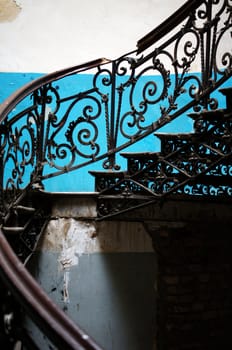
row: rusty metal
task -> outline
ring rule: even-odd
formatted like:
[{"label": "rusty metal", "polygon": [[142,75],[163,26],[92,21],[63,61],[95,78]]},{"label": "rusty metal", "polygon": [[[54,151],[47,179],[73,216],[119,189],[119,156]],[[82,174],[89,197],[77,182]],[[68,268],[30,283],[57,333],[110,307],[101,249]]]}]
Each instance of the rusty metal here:
[{"label": "rusty metal", "polygon": [[[189,116],[195,120],[195,133],[185,134],[157,134],[161,141],[161,151],[158,153],[129,153],[124,155],[127,159],[127,172],[122,173],[120,177],[115,176],[98,172],[92,173],[96,179],[96,190],[100,192],[98,203],[98,208],[99,216],[104,219],[113,216],[165,199],[167,195],[184,196],[194,196],[219,199],[223,198],[232,199],[232,109],[228,109],[228,105],[224,110],[208,111],[192,114]],[[227,92],[232,96],[232,89],[228,89]],[[115,196],[114,200],[111,199]]]},{"label": "rusty metal", "polygon": [[[102,219],[166,198],[168,194],[211,197],[212,196],[231,197],[232,151],[231,147],[232,129],[231,89],[221,91],[227,98],[227,107],[220,107],[213,93],[232,76],[232,60],[231,47],[224,49],[223,43],[231,42],[232,18],[232,3],[227,0],[190,0],[162,24],[139,41],[136,49],[115,60],[101,59],[46,75],[26,85],[6,100],[0,107],[0,208],[1,228],[7,233],[18,233],[21,240],[26,242],[27,252],[22,254],[25,262],[32,252],[48,213],[39,213],[30,202],[30,191],[42,191],[46,180],[76,170],[93,164],[92,174],[96,179],[96,189],[99,193],[98,212]],[[101,349],[76,326],[49,300],[16,257],[0,230],[0,273],[4,282],[43,332],[51,338],[53,342],[66,349]],[[161,149],[159,153],[143,152],[139,155],[126,149],[187,113],[194,121],[194,133],[187,135],[160,135]],[[71,77],[76,80],[75,89],[68,94],[60,87]],[[120,153],[123,149],[128,163],[128,169],[123,171],[121,167]],[[87,88],[82,89],[81,78],[83,72],[91,75]],[[101,161],[101,171],[94,171],[94,164]],[[200,75],[194,72],[195,63],[200,63]],[[33,237],[34,227],[39,221],[40,230]],[[27,221],[22,220],[22,209],[28,214]],[[17,254],[16,244],[11,243]]]},{"label": "rusty metal", "polygon": [[[189,1],[162,25],[138,41],[138,49],[115,60],[100,59],[83,65],[74,67],[45,76],[31,83],[9,98],[0,108],[2,130],[1,139],[1,158],[2,166],[12,170],[4,173],[1,185],[17,199],[17,191],[30,187],[42,189],[46,180],[87,166],[101,160],[103,170],[120,170],[121,164],[119,152],[136,143],[187,112],[217,109],[218,101],[210,95],[232,75],[230,50],[222,51],[221,46],[230,37],[231,23],[231,5],[227,0],[219,1]],[[71,76],[76,80],[76,87],[69,96],[61,88],[63,81]],[[92,75],[88,86],[84,91],[81,83],[81,71]],[[197,61],[201,67],[200,75],[191,70]],[[3,208],[12,202],[12,197],[3,199]],[[17,105],[17,113],[11,112]]]},{"label": "rusty metal", "polygon": [[191,14],[195,12],[196,8],[197,8],[206,1],[204,0],[191,0],[193,1],[189,1],[182,6],[173,14],[164,21],[161,25],[157,27],[147,34],[137,42],[138,53],[139,52],[140,53],[156,43],[172,30],[185,19]]}]

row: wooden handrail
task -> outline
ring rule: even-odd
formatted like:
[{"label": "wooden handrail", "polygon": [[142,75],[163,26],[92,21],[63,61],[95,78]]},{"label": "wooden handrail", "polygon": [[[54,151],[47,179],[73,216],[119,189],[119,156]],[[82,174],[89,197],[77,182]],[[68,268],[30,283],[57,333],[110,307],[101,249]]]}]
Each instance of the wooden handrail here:
[{"label": "wooden handrail", "polygon": [[188,0],[185,4],[176,11],[162,23],[142,38],[137,42],[138,53],[140,53],[155,43],[172,30],[189,16],[189,14],[202,4],[205,0]]},{"label": "wooden handrail", "polygon": [[18,259],[8,243],[1,229],[0,230],[0,274],[3,280],[20,304],[24,308],[31,318],[59,349],[76,350],[82,350],[83,348],[87,350],[102,350],[86,333],[70,320],[62,310],[58,308],[42,289],[24,266]]},{"label": "wooden handrail", "polygon": [[6,116],[11,112],[13,108],[27,96],[42,86],[71,75],[73,75],[99,66],[108,63],[112,61],[105,58],[100,58],[95,60],[82,64],[75,66],[70,67],[47,74],[32,81],[26,84],[21,88],[17,89],[15,93],[11,94],[0,106],[0,123],[2,123]]}]

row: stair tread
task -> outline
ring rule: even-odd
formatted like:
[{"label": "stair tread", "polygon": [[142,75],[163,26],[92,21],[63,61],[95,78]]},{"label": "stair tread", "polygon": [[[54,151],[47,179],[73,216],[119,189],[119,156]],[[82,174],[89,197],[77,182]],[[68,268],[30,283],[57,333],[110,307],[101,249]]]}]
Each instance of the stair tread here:
[{"label": "stair tread", "polygon": [[[117,177],[128,179],[131,177],[129,175],[128,177],[128,172],[124,172],[120,174],[119,173],[115,171],[115,172],[94,171],[91,173],[94,173],[94,176],[103,175],[107,177],[112,177],[119,178]],[[229,180],[231,183],[232,185],[232,177],[229,175],[225,175],[209,174],[205,173],[201,174],[199,172],[198,177],[206,177],[207,179],[211,179],[215,178],[217,180],[221,180],[221,179],[225,180]],[[183,173],[179,172],[170,175],[170,178],[180,177],[185,176]],[[165,177],[167,176],[165,175],[158,175],[157,178]],[[173,169],[175,169],[175,164],[173,164]],[[153,180],[154,179],[157,177],[152,176]],[[184,168],[183,171],[185,171]],[[143,172],[140,173],[143,174]]]},{"label": "stair tread", "polygon": [[128,173],[125,171],[121,171],[105,170],[106,171],[102,170],[92,170],[88,172],[90,173],[88,174],[91,174],[93,176],[103,175],[109,177],[113,177],[117,175],[117,177],[121,177],[121,178],[125,176]]},{"label": "stair tread", "polygon": [[172,139],[177,140],[175,139],[184,140],[193,140],[201,137],[202,139],[202,135],[197,134],[193,132],[190,132],[186,133],[155,133],[155,137],[156,136],[162,140],[163,139]]},{"label": "stair tread", "polygon": [[14,227],[7,226],[3,226],[3,231],[6,233],[22,233],[25,229],[25,227],[16,227],[12,226]]},{"label": "stair tread", "polygon": [[166,139],[171,141],[172,140],[176,141],[177,140],[197,142],[202,142],[200,143],[206,142],[210,139],[218,140],[219,139],[227,139],[232,138],[232,134],[227,134],[229,135],[223,134],[224,135],[221,134],[217,135],[211,134],[209,139],[209,135],[205,134],[197,133],[192,132],[194,133],[183,133],[179,134],[175,133],[157,133],[156,135],[161,141]]},{"label": "stair tread", "polygon": [[195,120],[199,118],[200,117],[204,117],[205,120],[210,120],[208,121],[216,120],[220,120],[224,118],[225,116],[225,110],[223,109],[217,109],[215,110],[204,110],[200,112],[195,112],[187,114],[187,116]]},{"label": "stair tread", "polygon": [[122,155],[123,157],[128,159],[129,158],[133,158],[131,157],[135,158],[135,157],[139,159],[139,158],[143,158],[145,157],[151,159],[157,159],[161,154],[161,152],[124,152],[126,153],[121,153],[121,157]]},{"label": "stair tread", "polygon": [[[232,180],[230,175],[218,175],[206,174],[202,174],[198,173],[200,174],[195,174],[198,176],[189,177],[189,181],[192,182],[193,180],[196,184],[199,183],[203,183],[201,182],[208,184],[216,183],[220,185],[221,185],[223,181],[224,186],[225,185],[229,185],[228,184],[232,186]],[[185,177],[187,176],[182,173],[175,173],[175,174],[168,176],[163,175],[159,175],[155,177],[151,176],[151,178],[155,183],[156,179],[164,179],[171,180],[177,178],[175,179],[187,178]],[[149,180],[149,176],[147,176],[145,180]]]},{"label": "stair tread", "polygon": [[180,138],[185,137],[190,137],[196,135],[196,133],[192,132],[187,132],[177,133],[163,132],[159,132],[154,134],[156,135],[154,136],[161,137],[159,136],[163,137],[167,136],[180,137]]},{"label": "stair tread", "polygon": [[224,88],[220,88],[219,91],[220,92],[224,95],[227,96],[225,95],[232,94],[232,87],[226,87]]},{"label": "stair tread", "polygon": [[21,205],[17,205],[13,207],[15,209],[21,211],[33,213],[37,210],[36,209],[32,207],[29,207]]}]

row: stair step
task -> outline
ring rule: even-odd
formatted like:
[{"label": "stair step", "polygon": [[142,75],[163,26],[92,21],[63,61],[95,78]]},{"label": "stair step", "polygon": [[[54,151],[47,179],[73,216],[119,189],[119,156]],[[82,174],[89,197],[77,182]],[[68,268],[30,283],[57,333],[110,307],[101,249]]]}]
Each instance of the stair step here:
[{"label": "stair step", "polygon": [[204,110],[200,112],[196,112],[190,113],[187,115],[194,120],[196,120],[200,118],[202,118],[207,121],[219,121],[225,118],[225,110],[223,109],[217,109],[215,110]]},{"label": "stair step", "polygon": [[[162,155],[162,144],[168,142],[174,142],[179,145],[185,145],[186,143],[190,145],[194,143],[201,143],[205,141],[209,140],[209,136],[207,135],[197,133],[193,132],[190,132],[186,133],[155,133],[155,136],[160,139],[161,143],[161,152],[158,153]],[[219,138],[214,135],[210,135],[210,139],[217,139]]]},{"label": "stair step", "polygon": [[[126,154],[126,158],[132,155],[135,157],[135,164],[133,159],[128,158],[128,171],[115,172],[113,171],[89,171],[90,174],[95,177],[95,192],[101,192],[107,189],[114,192],[117,187],[121,180],[130,180],[130,178],[141,183],[146,187],[148,183],[162,180],[173,181],[175,180],[182,181],[189,179],[190,182],[195,181],[198,183],[203,181],[204,185],[208,182],[214,184],[222,184],[232,186],[232,177],[226,175],[222,175],[222,165],[224,174],[229,173],[232,165],[232,159],[228,157],[224,158],[216,154],[206,154],[201,157],[195,153],[191,154],[185,153],[181,154],[181,158],[177,157],[175,153],[173,157],[159,158],[157,153],[147,153],[151,157],[150,160],[154,158],[154,162],[143,160],[146,153],[132,154]],[[142,157],[142,159],[138,159],[138,164],[136,161],[138,156]],[[207,170],[209,166],[213,166],[211,170]]]},{"label": "stair step", "polygon": [[116,176],[120,178],[124,178],[126,174],[126,171],[113,171],[109,170],[105,171],[91,171],[93,170],[89,171],[89,175],[90,174],[95,177],[103,177],[112,178]]},{"label": "stair step", "polygon": [[203,175],[199,175],[199,180],[195,181],[198,183],[206,184],[214,186],[227,186],[231,187],[232,185],[232,180],[231,176],[227,175],[209,175],[205,174]]},{"label": "stair step", "polygon": [[89,171],[89,174],[95,177],[95,190],[96,192],[100,192],[108,188],[112,187],[119,181],[125,178],[127,172],[123,171],[116,172],[112,171]]},{"label": "stair step", "polygon": [[226,108],[227,112],[232,112],[232,87],[228,87],[226,88],[222,88],[218,90],[226,97]]},{"label": "stair step", "polygon": [[32,207],[28,207],[23,205],[16,205],[12,207],[13,211],[12,211],[7,219],[4,223],[3,229],[5,233],[10,234],[20,234],[24,232],[33,220],[36,209]]},{"label": "stair step", "polygon": [[137,180],[140,182],[144,182],[142,181],[149,182],[154,182],[162,180],[165,180],[171,182],[175,180],[175,178],[179,182],[189,179],[189,183],[193,182],[197,184],[220,185],[228,186],[232,186],[232,181],[231,176],[227,175],[218,175],[196,174],[196,176],[190,177],[187,176],[182,173],[173,173],[175,174],[170,174],[170,176],[162,175],[148,177],[145,179]]},{"label": "stair step", "polygon": [[220,92],[224,95],[226,96],[230,95],[232,98],[232,87],[226,87],[224,88],[220,88],[219,91]]},{"label": "stair step", "polygon": [[199,135],[192,132],[188,132],[190,133],[155,133],[155,136],[159,138],[161,141],[164,140],[184,140],[189,141],[193,139],[198,139],[199,137]]},{"label": "stair step", "polygon": [[196,178],[190,178],[189,180],[182,174],[177,174],[175,177],[171,178],[160,177],[160,178],[151,179],[149,183],[152,189],[154,194],[159,194],[161,195],[170,192],[188,196],[189,195],[193,196],[195,195],[206,196],[210,196],[223,195],[231,197],[232,193],[232,180],[230,176],[200,175]]},{"label": "stair step", "polygon": [[16,205],[18,206],[14,206],[13,209],[17,210],[17,212],[24,213],[33,213],[37,210],[35,208],[31,207],[29,207],[21,205]]},{"label": "stair step", "polygon": [[137,152],[135,153],[121,153],[121,156],[127,159],[127,172],[130,176],[135,174],[147,168],[147,166],[151,166],[157,162],[158,162],[159,158],[162,154],[159,152]]},{"label": "stair step", "polygon": [[160,154],[163,156],[166,156],[181,149],[183,147],[185,147],[194,143],[196,143],[203,142],[203,138],[202,135],[197,134],[193,133],[178,133],[180,134],[174,133],[155,133],[155,137],[156,135],[160,140],[161,144],[160,146],[161,150]]},{"label": "stair step", "polygon": [[[223,176],[207,175],[203,174],[196,177],[190,178],[181,173],[179,173],[172,177],[159,176],[155,177],[149,177],[145,179],[137,179],[136,185],[132,182],[123,182],[110,189],[106,187],[106,191],[103,191],[99,197],[100,199],[104,200],[108,199],[113,200],[118,200],[126,197],[132,200],[144,200],[148,199],[153,195],[161,195],[170,192],[185,195],[194,195],[209,196],[217,194],[231,196],[232,194],[232,180],[230,176]],[[189,194],[187,191],[190,189]]]},{"label": "stair step", "polygon": [[2,228],[5,233],[8,234],[19,234],[24,232],[25,228],[26,227],[17,227],[3,226],[3,228]]},{"label": "stair step", "polygon": [[158,159],[161,154],[160,152],[128,152],[124,153],[121,153],[120,155],[125,158],[128,159],[149,159],[154,160]]},{"label": "stair step", "polygon": [[[196,154],[202,154],[203,157],[210,157],[210,153],[214,154],[218,152],[226,155],[230,153],[231,151],[229,146],[232,140],[232,134],[214,135],[198,134],[193,133],[185,134],[169,134],[163,133],[165,134],[157,134],[161,141],[161,156],[165,157],[169,155],[172,156],[172,153],[181,152],[182,157],[186,159],[185,154],[186,152],[187,157],[189,156],[188,152],[192,152],[192,153],[196,152]],[[203,150],[198,147],[205,147],[207,151],[204,156]]]},{"label": "stair step", "polygon": [[[164,160],[174,159],[175,155],[168,157],[160,152],[156,152],[152,153],[130,153],[122,154],[122,156],[128,159],[128,164],[130,164],[130,160],[132,162],[138,160],[138,161],[149,160],[147,161],[152,160],[155,162],[161,162]],[[214,160],[219,155],[215,152],[209,153],[209,151],[203,155],[202,152],[203,151],[199,152],[193,148],[192,154],[191,152],[187,152],[186,149],[181,154],[181,160],[183,160],[183,162],[189,162],[194,161],[205,162]],[[227,156],[224,161],[224,159],[222,159],[222,164],[231,164]],[[209,147],[211,146],[213,148],[213,142],[212,145],[208,145],[203,143],[199,145],[201,146]],[[180,158],[176,158],[176,162],[180,162]],[[116,172],[112,172],[110,176],[114,176],[113,174],[117,174]],[[127,173],[125,170],[124,174],[124,178],[125,177]],[[226,153],[225,153],[225,157],[228,154]],[[190,146],[192,147],[191,143]],[[232,140],[232,135],[231,138]],[[148,163],[151,164],[153,163]]]}]

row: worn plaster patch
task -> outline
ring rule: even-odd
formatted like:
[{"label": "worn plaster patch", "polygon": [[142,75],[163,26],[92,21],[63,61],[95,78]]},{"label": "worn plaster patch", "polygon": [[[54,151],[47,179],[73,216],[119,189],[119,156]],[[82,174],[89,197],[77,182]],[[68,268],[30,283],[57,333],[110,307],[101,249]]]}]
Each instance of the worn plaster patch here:
[{"label": "worn plaster patch", "polygon": [[18,0],[0,0],[0,22],[3,22],[12,21],[17,17],[21,10],[21,6]]},{"label": "worn plaster patch", "polygon": [[81,255],[86,254],[105,252],[119,253],[124,252],[153,252],[152,242],[142,224],[135,222],[107,222],[97,223],[90,220],[77,220],[69,218],[57,218],[50,221],[45,231],[44,237],[40,244],[39,249],[45,251],[54,251],[58,253],[58,269],[63,275],[63,289],[62,287],[63,303],[69,303],[69,291],[70,271],[73,266],[77,266]]},{"label": "worn plaster patch", "polygon": [[59,218],[50,221],[46,229],[45,234],[43,238],[40,243],[39,249],[42,250],[54,251],[62,253],[63,251],[67,252],[69,257],[72,257],[72,264],[76,265],[78,263],[77,260],[78,255],[85,253],[90,253],[95,251],[96,240],[92,239],[96,236],[96,226],[94,222],[84,221],[80,221],[73,219]]},{"label": "worn plaster patch", "polygon": [[74,220],[60,219],[59,222],[63,232],[60,232],[60,241],[61,251],[58,260],[60,264],[60,267],[63,271],[63,299],[64,303],[69,303],[69,290],[68,290],[70,278],[70,270],[71,266],[78,265],[79,260],[79,256],[85,251],[91,236],[95,233],[95,228],[94,223],[90,224],[86,222],[78,222]]},{"label": "worn plaster patch", "polygon": [[82,221],[73,219],[59,218],[50,221],[47,227],[43,238],[40,242],[38,249],[52,251],[60,252],[64,251],[68,253],[69,258],[72,257],[72,261],[71,264],[78,265],[78,257],[82,254],[87,254],[103,252],[118,252],[153,252],[152,241],[141,223],[133,222],[106,222],[96,223],[86,220]]}]

